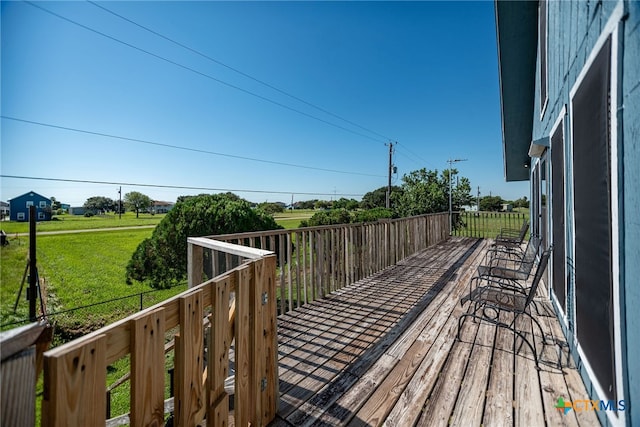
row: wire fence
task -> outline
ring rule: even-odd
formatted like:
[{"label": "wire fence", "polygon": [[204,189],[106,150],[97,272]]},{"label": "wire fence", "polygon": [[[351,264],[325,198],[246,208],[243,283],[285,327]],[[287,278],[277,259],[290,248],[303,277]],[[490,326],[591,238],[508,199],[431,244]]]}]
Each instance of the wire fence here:
[{"label": "wire fence", "polygon": [[[150,290],[98,302],[61,310],[42,313],[42,309],[38,315],[38,319],[47,319],[49,322],[64,325],[63,338],[67,335],[74,336],[90,332],[112,322],[149,307],[186,289],[186,283],[164,289]],[[0,329],[22,325],[31,322],[28,317],[9,321],[0,325]]]}]

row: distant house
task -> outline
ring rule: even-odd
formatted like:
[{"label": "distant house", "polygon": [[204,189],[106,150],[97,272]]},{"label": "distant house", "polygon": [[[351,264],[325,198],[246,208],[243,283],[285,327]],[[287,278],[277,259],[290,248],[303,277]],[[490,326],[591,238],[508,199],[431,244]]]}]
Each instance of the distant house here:
[{"label": "distant house", "polygon": [[73,215],[84,215],[86,211],[86,209],[85,208],[80,206],[81,207],[69,207],[67,210],[68,214]]},{"label": "distant house", "polygon": [[512,212],[513,210],[513,205],[510,203],[503,203],[501,209],[502,212]]},{"label": "distant house", "polygon": [[10,219],[13,221],[29,221],[29,206],[35,206],[36,210],[36,219],[39,221],[47,221],[51,220],[51,207],[52,203],[50,199],[32,191],[9,200],[10,208]]},{"label": "distant house", "polygon": [[637,217],[640,206],[640,169],[637,162],[640,157],[640,1],[535,1],[495,1],[496,8],[505,175],[508,181],[529,180],[531,187],[530,206],[531,234],[540,236],[553,250],[545,282],[550,299],[589,394],[578,398],[592,401],[626,403],[626,409],[596,411],[602,426],[640,425],[640,320],[638,279],[640,275],[640,222]]},{"label": "distant house", "polygon": [[5,219],[3,218],[9,217],[10,213],[9,203],[0,201],[0,219]]},{"label": "distant house", "polygon": [[174,207],[174,203],[170,202],[162,201],[153,201],[152,204],[151,209],[151,213],[157,214],[166,213]]}]

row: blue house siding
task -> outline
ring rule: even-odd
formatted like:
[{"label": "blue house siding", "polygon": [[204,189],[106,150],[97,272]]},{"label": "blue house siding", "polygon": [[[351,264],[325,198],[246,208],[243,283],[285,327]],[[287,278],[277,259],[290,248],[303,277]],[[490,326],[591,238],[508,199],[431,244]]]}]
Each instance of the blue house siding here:
[{"label": "blue house siding", "polygon": [[22,195],[9,200],[10,206],[10,220],[15,221],[29,221],[29,208],[26,203],[31,202],[36,208],[36,219],[39,221],[47,221],[51,220],[51,200],[35,192],[31,191]]},{"label": "blue house siding", "polygon": [[[536,57],[535,83],[531,141],[551,136],[554,125],[561,119],[564,132],[564,230],[560,231],[565,240],[567,285],[566,309],[556,306],[567,340],[570,344],[591,399],[597,400],[603,398],[597,391],[594,374],[585,367],[589,360],[581,360],[576,345],[576,278],[575,263],[576,251],[574,231],[576,216],[574,209],[576,201],[573,164],[574,160],[572,133],[573,119],[572,91],[576,90],[591,57],[596,53],[605,37],[610,34],[617,34],[617,44],[612,47],[612,72],[617,71],[612,82],[610,115],[614,138],[610,142],[613,157],[611,167],[618,172],[611,180],[614,206],[611,215],[613,239],[612,263],[614,288],[613,307],[619,311],[614,338],[621,348],[615,348],[616,368],[621,375],[617,380],[618,399],[624,399],[626,406],[623,418],[612,417],[604,411],[599,411],[598,416],[603,425],[617,425],[623,420],[626,425],[640,424],[640,312],[640,261],[640,140],[640,2],[636,1],[551,1],[547,3],[547,87],[548,101],[542,115],[540,91],[540,51],[529,52]],[[522,141],[509,140],[507,130],[521,124],[513,122],[503,113],[505,156],[505,168],[512,159],[508,154],[522,149]],[[509,46],[499,46],[500,60],[523,56],[516,43]],[[552,145],[543,156],[547,161],[546,174],[550,177]],[[530,162],[531,180],[536,166],[542,159],[534,158]],[[504,102],[505,93],[514,90],[501,82],[501,97]],[[531,77],[523,74],[520,78],[522,87],[528,87]],[[554,195],[549,185],[549,204],[554,205]],[[498,22],[498,33],[510,30]],[[551,213],[547,211],[545,221],[552,225]],[[577,233],[583,240],[585,230]],[[505,39],[515,34],[511,32],[504,35]],[[497,10],[505,7],[496,2]],[[532,181],[532,187],[541,184]],[[574,399],[586,398],[575,395]]]}]

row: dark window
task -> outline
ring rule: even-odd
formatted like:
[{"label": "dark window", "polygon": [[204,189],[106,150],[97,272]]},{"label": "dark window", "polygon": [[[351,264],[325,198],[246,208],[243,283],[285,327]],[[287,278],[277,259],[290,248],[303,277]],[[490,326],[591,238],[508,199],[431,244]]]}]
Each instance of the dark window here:
[{"label": "dark window", "polygon": [[614,357],[614,336],[612,250],[611,178],[610,165],[610,71],[611,39],[609,38],[599,52],[576,92],[573,99],[573,165],[575,208],[575,278],[577,337],[585,355],[608,399],[616,399],[616,387]]},{"label": "dark window", "polygon": [[565,234],[565,216],[564,209],[565,205],[564,190],[564,138],[563,133],[564,121],[561,121],[551,138],[551,155],[552,173],[551,182],[553,198],[552,201],[552,229],[553,233],[552,237],[553,247],[552,257],[553,261],[553,274],[552,278],[553,288],[557,300],[561,308],[566,314],[566,275]]}]

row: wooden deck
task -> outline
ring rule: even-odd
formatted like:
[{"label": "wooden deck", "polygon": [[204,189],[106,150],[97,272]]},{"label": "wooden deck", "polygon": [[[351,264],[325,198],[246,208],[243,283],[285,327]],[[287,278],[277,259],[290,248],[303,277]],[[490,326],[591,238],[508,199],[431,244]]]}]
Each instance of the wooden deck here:
[{"label": "wooden deck", "polygon": [[[435,426],[441,425],[472,426],[600,425],[594,413],[569,411],[566,415],[554,408],[559,396],[567,400],[587,399],[587,394],[577,371],[569,365],[566,348],[560,345],[543,345],[537,331],[534,344],[541,354],[541,371],[536,370],[531,352],[525,345],[514,355],[512,332],[487,324],[468,321],[463,325],[461,342],[455,339],[458,316],[468,307],[459,305],[460,297],[468,292],[468,284],[483,256],[487,241],[467,238],[453,238],[441,244],[423,251],[395,265],[319,300],[278,317],[280,408],[274,426],[346,425]],[[539,317],[547,336],[563,340],[559,327],[544,296],[539,296],[537,306],[545,315]],[[531,335],[531,321],[519,325]]]}]

